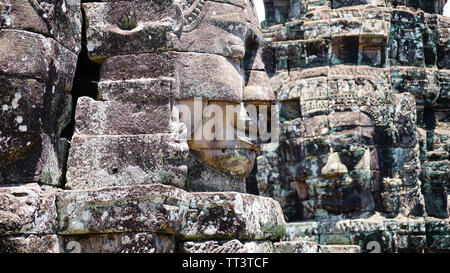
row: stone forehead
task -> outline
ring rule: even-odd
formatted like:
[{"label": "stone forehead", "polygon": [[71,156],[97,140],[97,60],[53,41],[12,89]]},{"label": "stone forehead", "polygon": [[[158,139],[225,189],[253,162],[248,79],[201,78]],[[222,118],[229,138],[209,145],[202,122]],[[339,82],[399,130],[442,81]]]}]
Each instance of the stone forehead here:
[{"label": "stone forehead", "polygon": [[373,118],[378,126],[386,123],[387,117],[388,95],[390,91],[385,84],[383,79],[386,73],[385,69],[378,69],[366,67],[344,66],[335,66],[333,67],[319,70],[313,69],[308,73],[304,70],[299,82],[302,87],[301,92],[300,103],[303,116],[312,116],[318,113],[326,113],[345,110],[358,111],[364,112]]},{"label": "stone forehead", "polygon": [[[169,1],[154,0],[146,1],[92,2],[82,4],[86,15],[87,33],[87,47],[90,59],[101,64],[105,59],[112,56],[125,54],[173,50],[201,52],[224,55],[228,57],[240,57],[231,55],[242,54],[243,49],[229,48],[235,46],[244,48],[244,39],[251,38],[261,42],[262,36],[251,2],[247,1],[241,3],[247,3],[247,7],[242,7],[232,1],[195,1],[189,5],[185,3],[183,7],[180,1]],[[206,39],[209,43],[203,43]]]}]

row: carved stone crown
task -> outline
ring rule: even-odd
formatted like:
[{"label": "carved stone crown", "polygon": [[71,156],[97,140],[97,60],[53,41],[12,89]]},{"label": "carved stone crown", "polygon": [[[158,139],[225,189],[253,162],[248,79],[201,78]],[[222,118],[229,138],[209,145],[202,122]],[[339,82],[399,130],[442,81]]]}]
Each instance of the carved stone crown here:
[{"label": "carved stone crown", "polygon": [[389,117],[388,104],[390,90],[390,86],[385,82],[379,78],[368,77],[362,74],[350,73],[345,73],[346,67],[340,66],[341,74],[334,69],[330,70],[326,79],[317,84],[317,78],[304,79],[304,87],[302,88],[300,101],[302,116],[306,117],[322,113],[326,114],[335,111],[360,111],[366,113],[374,119],[376,126],[382,126],[386,125]]}]

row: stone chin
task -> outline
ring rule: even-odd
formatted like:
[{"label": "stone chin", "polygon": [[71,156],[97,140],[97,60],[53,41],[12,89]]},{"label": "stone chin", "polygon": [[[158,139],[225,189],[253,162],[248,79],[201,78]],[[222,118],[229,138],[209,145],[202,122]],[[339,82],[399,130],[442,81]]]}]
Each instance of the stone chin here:
[{"label": "stone chin", "polygon": [[192,154],[207,164],[216,169],[224,172],[230,175],[236,175],[245,178],[249,175],[253,167],[256,156],[256,154],[254,151],[245,149],[204,149],[202,150],[191,150]]}]

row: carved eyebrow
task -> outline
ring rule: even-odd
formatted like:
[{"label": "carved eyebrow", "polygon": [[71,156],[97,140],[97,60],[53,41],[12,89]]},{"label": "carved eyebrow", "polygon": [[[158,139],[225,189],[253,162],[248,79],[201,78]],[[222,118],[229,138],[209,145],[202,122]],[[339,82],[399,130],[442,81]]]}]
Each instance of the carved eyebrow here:
[{"label": "carved eyebrow", "polygon": [[352,130],[357,128],[361,126],[357,125],[344,125],[346,126],[341,126],[330,128],[331,134],[334,132],[343,132],[348,130]]}]

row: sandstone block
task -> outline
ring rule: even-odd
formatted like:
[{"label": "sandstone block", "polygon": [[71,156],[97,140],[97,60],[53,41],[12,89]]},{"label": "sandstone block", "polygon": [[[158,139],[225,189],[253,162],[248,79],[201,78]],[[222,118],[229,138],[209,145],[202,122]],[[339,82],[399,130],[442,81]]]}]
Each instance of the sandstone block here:
[{"label": "sandstone block", "polygon": [[78,100],[76,116],[76,130],[77,134],[90,135],[131,135],[146,134],[171,133],[172,104],[168,99],[147,101],[131,101],[127,102],[115,101],[96,101],[87,97],[83,97]]},{"label": "sandstone block", "polygon": [[161,50],[169,47],[168,33],[178,30],[182,19],[181,11],[174,2],[156,1],[139,2],[129,1],[112,1],[100,3],[87,3],[82,5],[86,15],[87,33],[87,47],[90,58],[94,61],[102,63],[105,58],[117,55],[121,55],[133,53],[140,53]]},{"label": "sandstone block", "polygon": [[49,188],[42,188],[37,184],[29,184],[24,186],[0,187],[0,235],[35,234],[47,234],[54,233],[56,229],[56,223],[55,191]]},{"label": "sandstone block", "polygon": [[284,242],[280,242],[274,243],[275,253],[321,253],[321,247],[323,247],[317,244],[312,242],[302,241],[282,241]]},{"label": "sandstone block", "polygon": [[81,17],[80,0],[66,0],[60,1],[56,0],[38,1],[31,2],[27,0],[13,0],[1,4],[0,14],[2,18],[0,21],[0,29],[16,29],[30,31],[41,34],[48,37],[50,36],[72,52],[78,54],[81,49]]},{"label": "sandstone block", "polygon": [[177,253],[273,253],[274,251],[273,243],[270,241],[246,241],[233,240],[229,241],[191,241],[179,243],[177,247]]},{"label": "sandstone block", "polygon": [[174,236],[162,234],[148,233],[113,233],[111,234],[93,234],[73,236],[59,236],[60,248],[59,252],[66,253],[173,253],[175,249],[175,243]]},{"label": "sandstone block", "polygon": [[193,4],[188,6],[182,3],[158,1],[154,0],[145,2],[111,1],[104,3],[87,3],[83,5],[86,13],[87,31],[87,45],[90,57],[94,61],[101,63],[107,58],[118,55],[122,55],[170,50],[210,53],[234,59],[242,59],[244,55],[245,38],[248,32],[254,32],[257,37],[261,35],[256,19],[252,16],[247,3],[241,0],[239,6],[233,1],[219,2],[207,1]]},{"label": "sandstone block", "polygon": [[57,235],[25,235],[23,236],[14,236],[0,237],[0,253],[59,253],[59,244]]},{"label": "sandstone block", "polygon": [[191,208],[186,215],[186,221],[182,224],[180,233],[185,239],[214,238],[232,238],[252,240],[276,240],[284,236],[285,232],[285,223],[282,211],[279,203],[270,198],[260,197],[252,195],[233,192],[218,192],[214,193],[190,193],[190,200]]},{"label": "sandstone block", "polygon": [[73,137],[68,161],[67,180],[66,189],[84,189],[157,183],[168,184],[183,188],[187,170],[183,162],[188,154],[188,143],[178,143],[173,134],[155,134],[153,135],[133,135],[121,136],[109,135],[97,136],[77,135]]},{"label": "sandstone block", "polygon": [[320,248],[323,254],[324,253],[361,253],[361,247],[357,245],[321,245]]},{"label": "sandstone block", "polygon": [[[99,85],[103,98],[130,100],[155,97],[182,99],[192,99],[196,97],[201,97],[206,100],[216,100],[236,102],[241,102],[243,95],[243,86],[242,73],[239,67],[232,63],[225,57],[213,54],[180,52],[168,52],[164,53],[153,53],[134,55],[122,55],[109,58],[105,61],[101,73],[101,79]],[[125,92],[119,94],[118,89]],[[126,91],[125,86],[130,89]],[[146,91],[141,88],[148,88]],[[118,81],[126,81],[121,83]]]},{"label": "sandstone block", "polygon": [[72,81],[74,76],[77,60],[77,55],[62,46],[54,40],[39,34],[18,30],[0,29],[0,54],[2,57],[0,60],[0,72],[5,75],[15,76],[47,81],[54,85],[56,89],[69,91],[72,85]]},{"label": "sandstone block", "polygon": [[63,191],[59,192],[56,201],[58,210],[59,222],[59,231],[61,235],[72,235],[94,233],[141,232],[153,232],[175,235],[185,241],[193,240],[224,239],[253,240],[276,240],[285,235],[285,224],[280,205],[272,199],[245,194],[231,192],[215,193],[190,193],[174,187],[157,184],[140,186],[107,188],[95,190],[85,190]]}]

